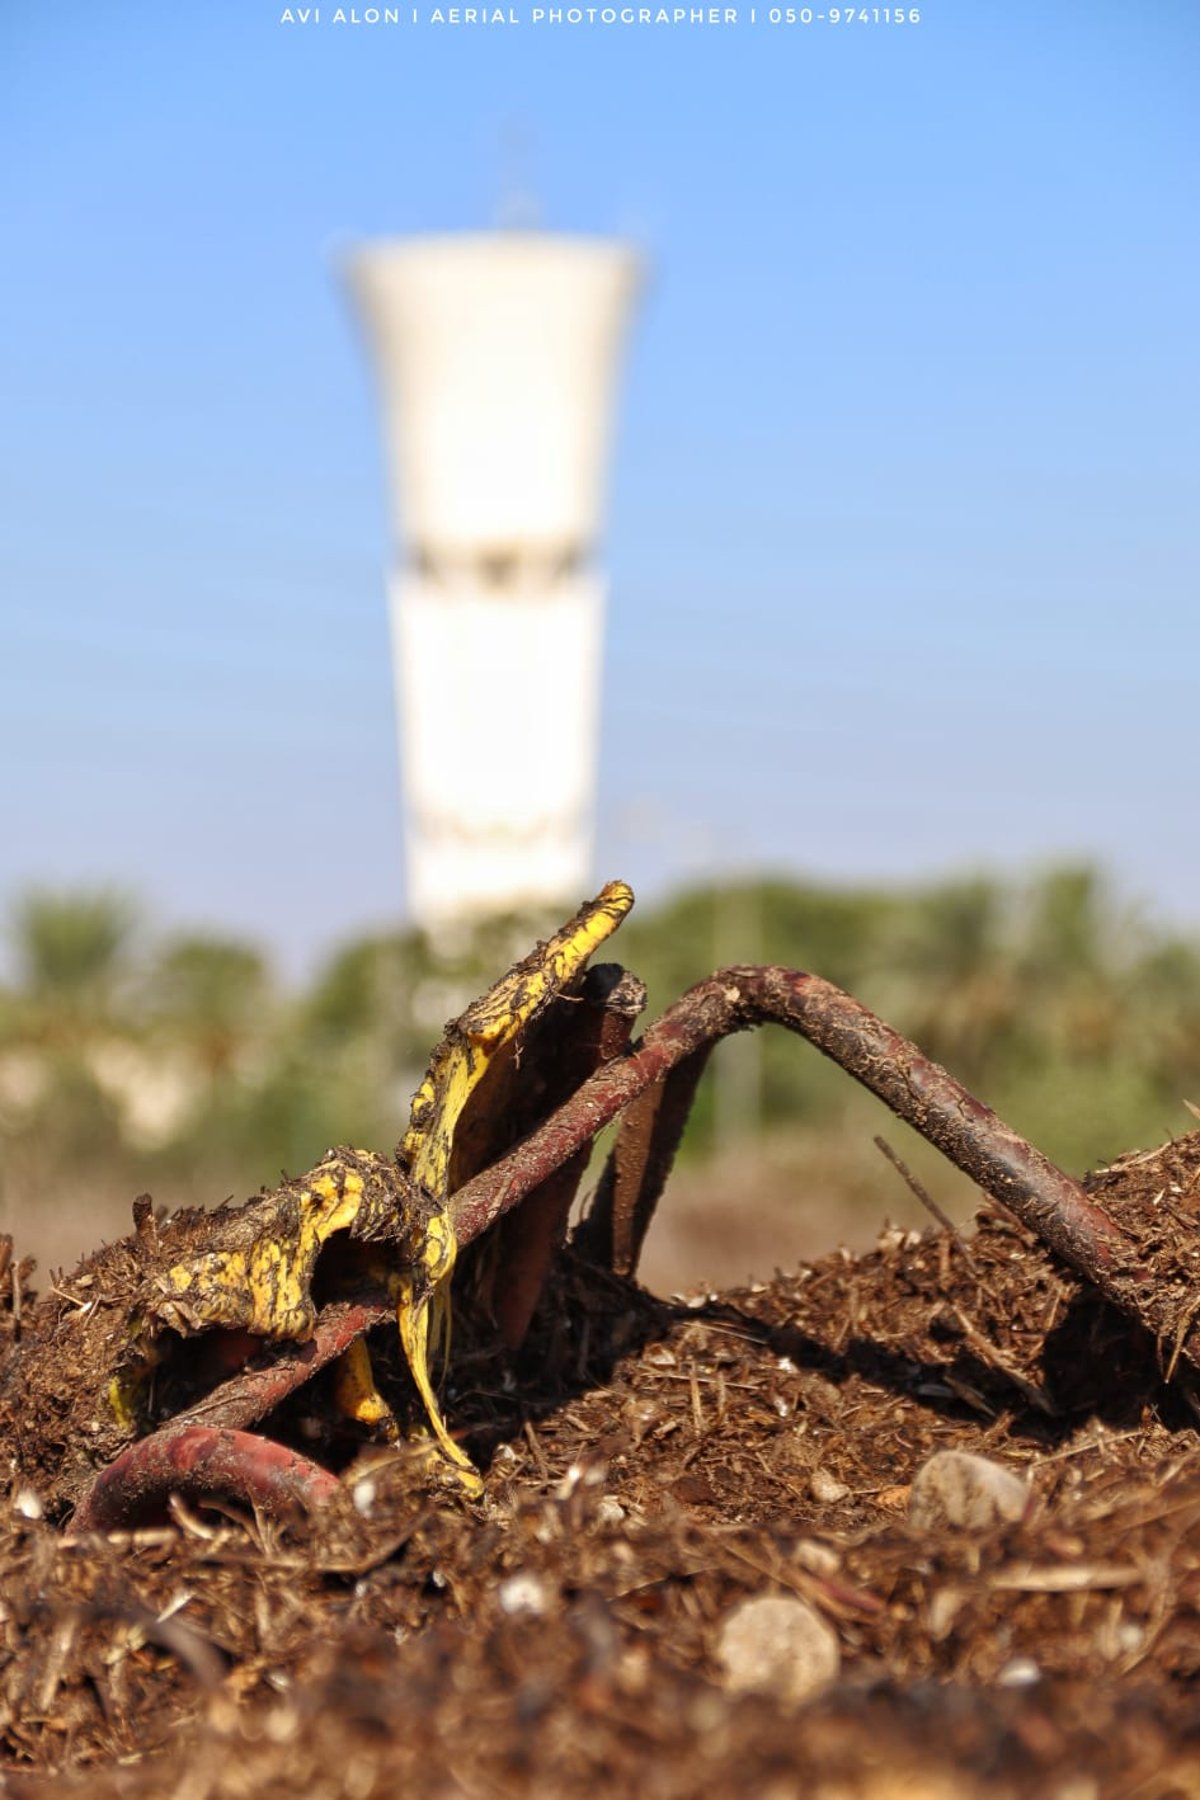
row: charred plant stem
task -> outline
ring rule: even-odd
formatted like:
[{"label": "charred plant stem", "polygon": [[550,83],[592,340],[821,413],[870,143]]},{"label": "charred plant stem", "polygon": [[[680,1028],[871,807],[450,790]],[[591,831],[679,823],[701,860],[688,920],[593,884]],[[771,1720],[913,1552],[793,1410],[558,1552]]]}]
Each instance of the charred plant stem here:
[{"label": "charred plant stem", "polygon": [[574,1237],[575,1246],[593,1261],[626,1277],[635,1275],[647,1231],[671,1169],[712,1044],[707,1043],[675,1065],[663,1079],[645,1089],[629,1106],[622,1120],[618,1139],[607,1161],[591,1209]]},{"label": "charred plant stem", "polygon": [[[589,1147],[586,1143],[556,1167],[543,1182],[530,1191],[521,1207],[509,1215],[502,1227],[493,1273],[492,1305],[501,1334],[510,1351],[519,1349],[541,1296],[555,1252],[564,1240],[570,1210],[588,1159]],[[597,964],[587,970],[554,1042],[541,1053],[554,1065],[546,1074],[551,1112],[600,1066],[627,1053],[633,1024],[645,1006],[645,985],[617,964]]]}]

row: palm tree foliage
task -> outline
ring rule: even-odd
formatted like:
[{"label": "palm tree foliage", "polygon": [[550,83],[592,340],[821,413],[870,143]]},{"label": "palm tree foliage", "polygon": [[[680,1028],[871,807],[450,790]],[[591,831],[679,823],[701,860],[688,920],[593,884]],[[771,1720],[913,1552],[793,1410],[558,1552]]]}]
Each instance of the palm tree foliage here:
[{"label": "palm tree foliage", "polygon": [[101,1027],[119,1006],[129,974],[138,913],[130,898],[112,889],[78,894],[35,891],[22,898],[14,910],[11,936],[17,975],[15,993],[9,998],[22,1008],[25,1032],[62,1047]]}]

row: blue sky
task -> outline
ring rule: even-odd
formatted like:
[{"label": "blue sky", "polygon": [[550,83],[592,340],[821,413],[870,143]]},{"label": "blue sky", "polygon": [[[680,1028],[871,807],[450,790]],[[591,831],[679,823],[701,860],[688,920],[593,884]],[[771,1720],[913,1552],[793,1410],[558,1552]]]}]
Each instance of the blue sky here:
[{"label": "blue sky", "polygon": [[384,572],[390,551],[371,380],[334,271],[338,247],[368,235],[489,226],[513,171],[535,189],[548,227],[634,236],[654,264],[623,389],[606,552],[611,579],[598,867],[649,890],[723,866],[771,866],[840,879],[917,877],[977,866],[1016,871],[1061,854],[1094,854],[1149,908],[1200,922],[1196,689],[1200,655],[1197,90],[1200,12],[1189,0],[937,0],[915,25],[831,24],[713,28],[548,28],[520,27],[338,27],[284,27],[271,0],[7,0],[0,21],[7,272],[0,291],[2,708],[5,730],[0,905],[32,883],[124,882],[158,917],[254,934],[300,969],[336,939],[401,915],[404,899]]}]

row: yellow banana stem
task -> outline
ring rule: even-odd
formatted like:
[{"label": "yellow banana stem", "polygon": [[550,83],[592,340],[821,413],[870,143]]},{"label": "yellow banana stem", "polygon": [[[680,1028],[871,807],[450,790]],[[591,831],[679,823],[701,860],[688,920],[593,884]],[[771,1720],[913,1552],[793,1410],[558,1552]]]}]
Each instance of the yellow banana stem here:
[{"label": "yellow banana stem", "polygon": [[397,1319],[401,1340],[412,1376],[425,1407],[432,1431],[442,1452],[453,1465],[464,1488],[471,1497],[478,1497],[483,1491],[482,1479],[465,1453],[452,1439],[443,1420],[430,1377],[428,1363],[430,1315],[430,1295],[414,1299],[410,1282],[407,1293],[402,1291],[397,1308]]}]

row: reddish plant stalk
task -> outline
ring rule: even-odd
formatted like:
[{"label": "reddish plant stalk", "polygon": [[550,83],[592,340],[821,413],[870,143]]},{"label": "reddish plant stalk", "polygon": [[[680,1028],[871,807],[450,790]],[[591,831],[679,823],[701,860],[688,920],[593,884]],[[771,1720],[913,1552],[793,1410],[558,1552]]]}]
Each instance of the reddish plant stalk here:
[{"label": "reddish plant stalk", "polygon": [[174,1423],[131,1446],[97,1478],[77,1509],[71,1527],[76,1532],[123,1529],[164,1517],[171,1493],[196,1501],[225,1498],[260,1509],[276,1518],[320,1508],[341,1488],[337,1478],[310,1460],[267,1438],[241,1431]]},{"label": "reddish plant stalk", "polygon": [[726,968],[691,990],[648,1029],[637,1048],[599,1069],[557,1112],[502,1161],[478,1175],[455,1194],[451,1207],[461,1242],[477,1236],[635,1099],[704,1047],[733,1032],[771,1021],[799,1033],[869,1089],[1054,1251],[1154,1331],[1158,1326],[1130,1238],[1080,1187],[942,1069],[853,998],[819,977],[778,966]]}]

